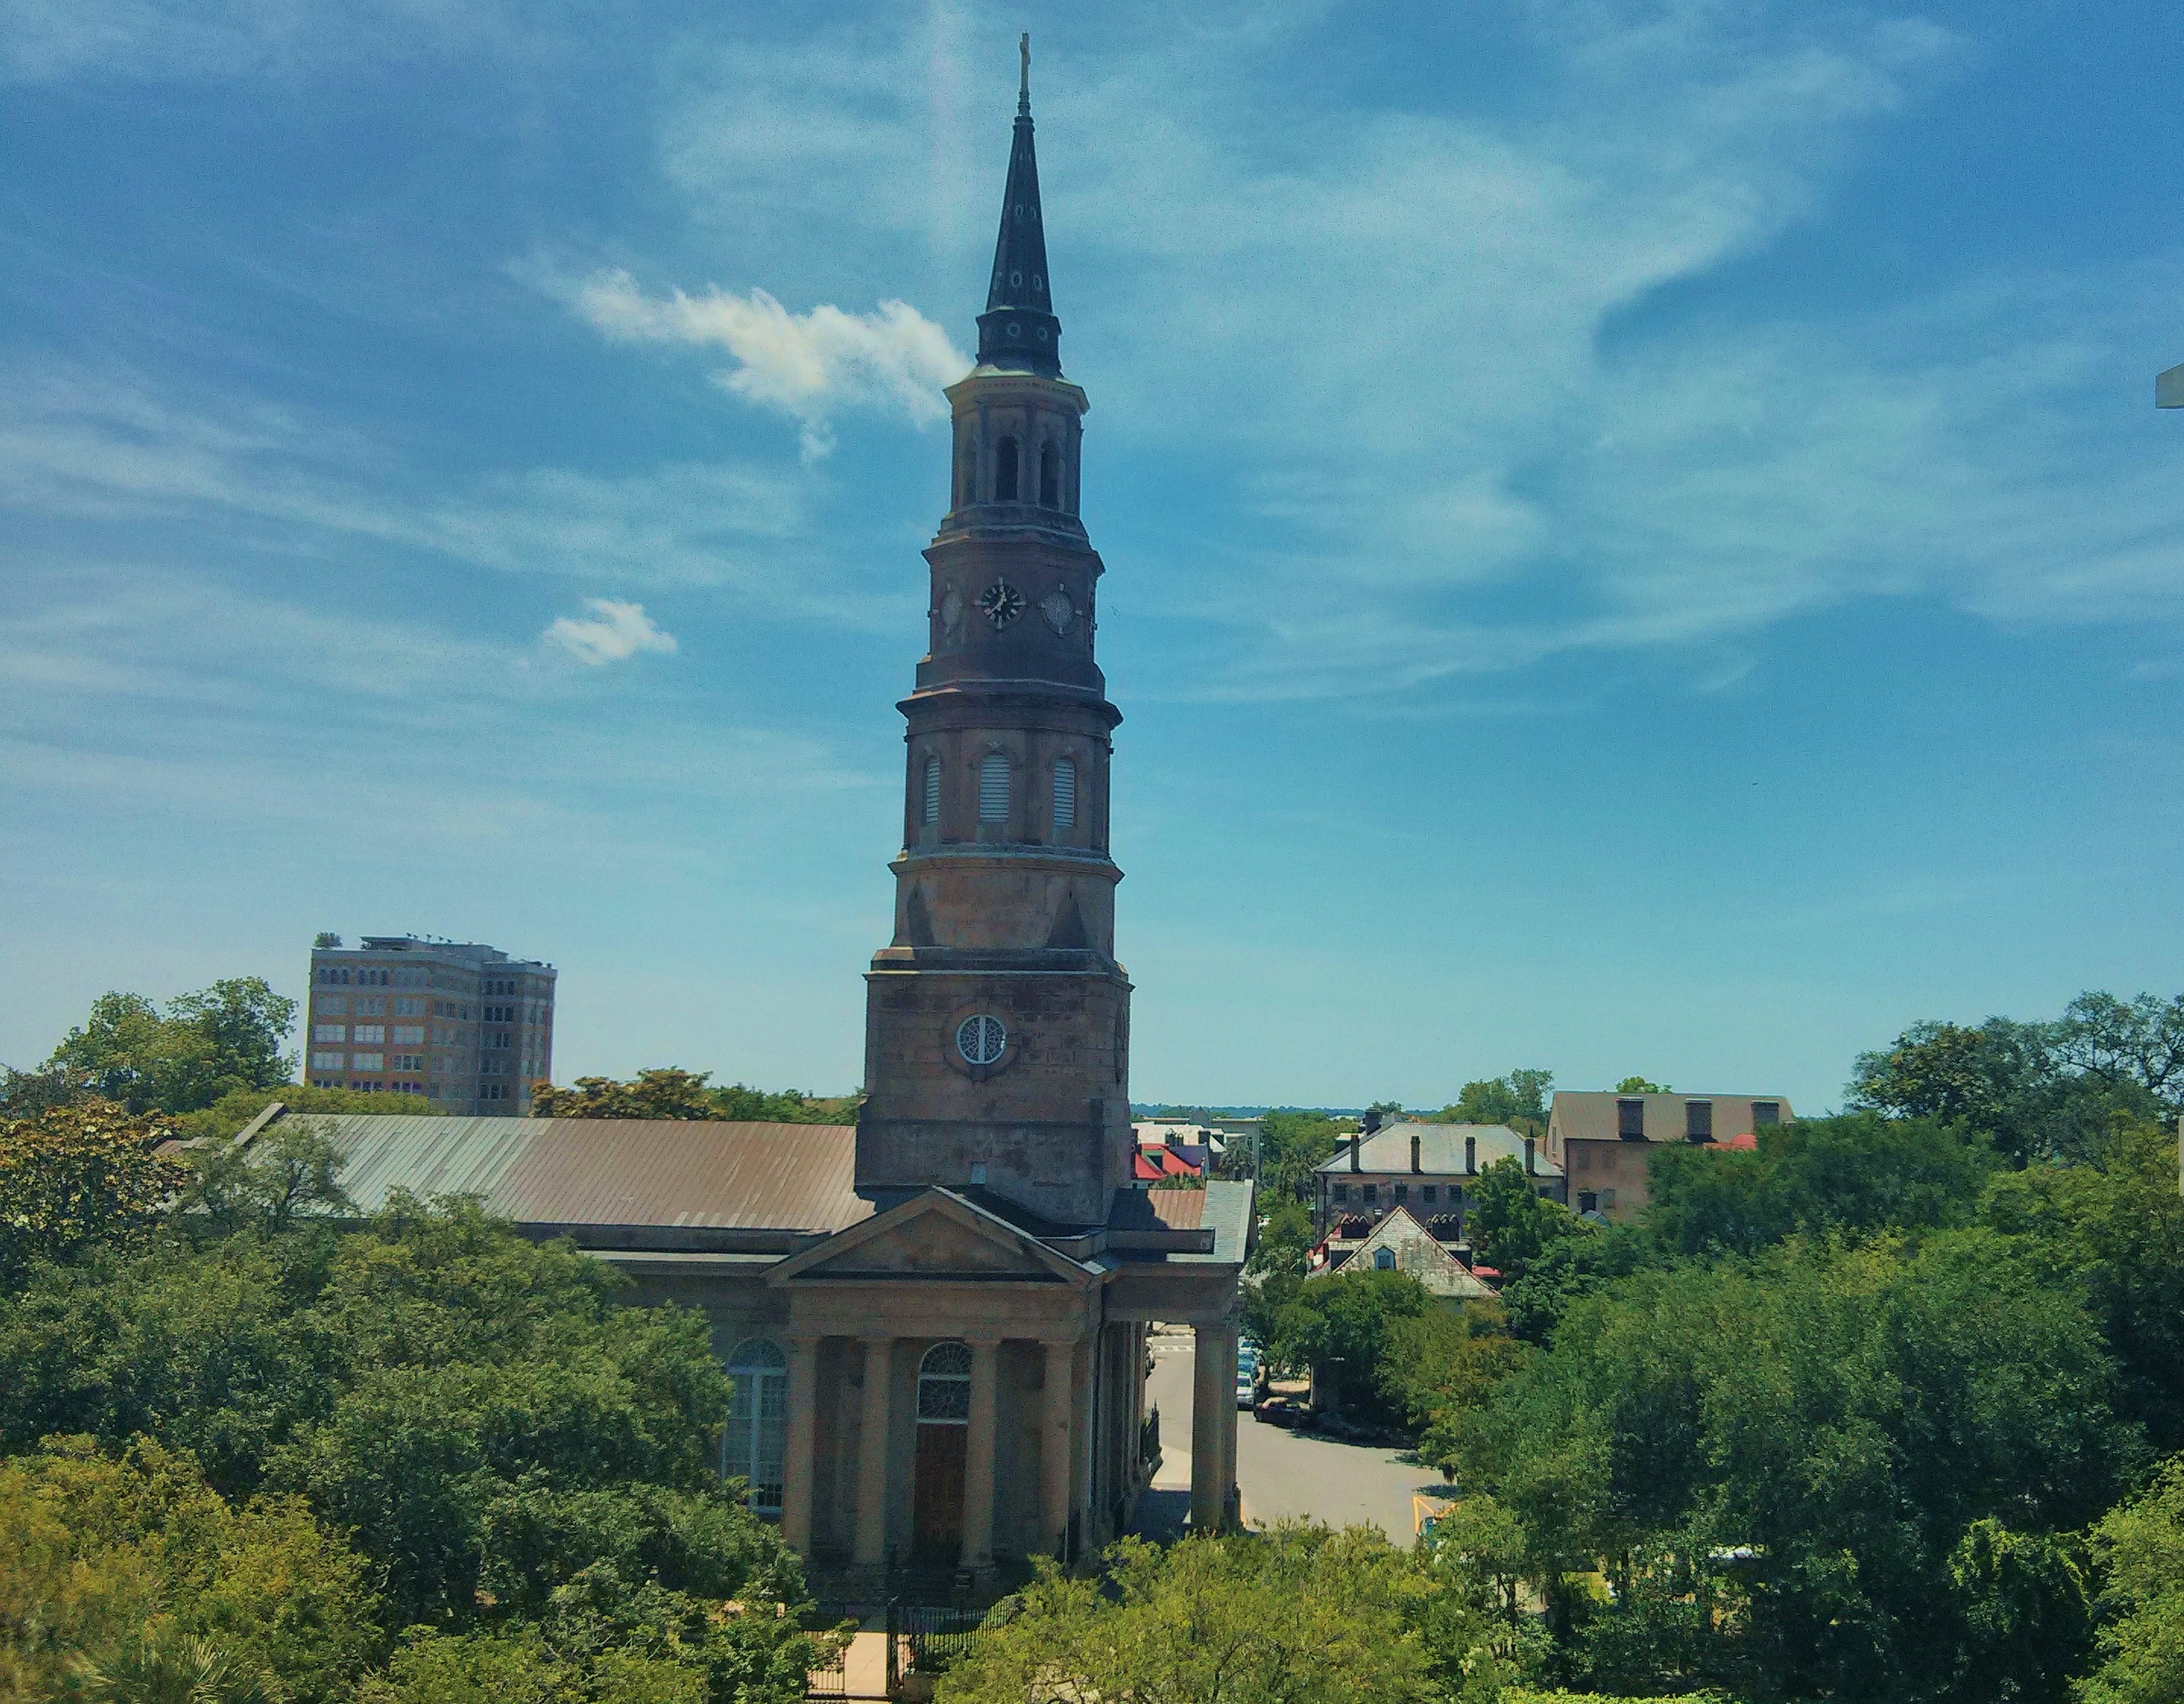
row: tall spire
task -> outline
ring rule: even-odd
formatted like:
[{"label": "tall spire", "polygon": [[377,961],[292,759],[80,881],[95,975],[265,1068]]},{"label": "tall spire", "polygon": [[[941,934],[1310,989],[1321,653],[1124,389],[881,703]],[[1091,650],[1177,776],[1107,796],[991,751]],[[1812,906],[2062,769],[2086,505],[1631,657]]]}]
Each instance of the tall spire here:
[{"label": "tall spire", "polygon": [[980,365],[1059,376],[1059,322],[1052,312],[1028,90],[1028,35],[1020,38],[1020,93],[1005,196],[986,312],[978,316]]}]

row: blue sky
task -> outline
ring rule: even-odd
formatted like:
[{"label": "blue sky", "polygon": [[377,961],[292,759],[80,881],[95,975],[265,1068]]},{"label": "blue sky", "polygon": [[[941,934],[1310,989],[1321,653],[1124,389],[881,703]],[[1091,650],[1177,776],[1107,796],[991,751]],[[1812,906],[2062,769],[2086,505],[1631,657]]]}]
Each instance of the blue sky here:
[{"label": "blue sky", "polygon": [[159,995],[254,971],[300,993],[311,933],[428,930],[552,960],[563,970],[556,1076],[675,1061],[762,1084],[840,1090],[861,1069],[862,967],[888,928],[905,692],[922,638],[924,543],[945,498],[939,387],[972,340],[1006,155],[1017,30],[1028,27],[1064,361],[1090,395],[1084,514],[1106,560],[1101,658],[1121,708],[1114,821],[1139,1099],[1440,1105],[1467,1078],[1539,1064],[1575,1088],[1626,1074],[1831,1105],[1856,1054],[1921,1016],[2048,1016],[2082,988],[2176,992],[2184,914],[2184,418],[2152,409],[2152,374],[2184,358],[2175,12],[2150,4],[1515,3],[1402,6],[560,5],[473,0],[15,0],[0,18],[0,1060],[31,1061],[109,986]]}]

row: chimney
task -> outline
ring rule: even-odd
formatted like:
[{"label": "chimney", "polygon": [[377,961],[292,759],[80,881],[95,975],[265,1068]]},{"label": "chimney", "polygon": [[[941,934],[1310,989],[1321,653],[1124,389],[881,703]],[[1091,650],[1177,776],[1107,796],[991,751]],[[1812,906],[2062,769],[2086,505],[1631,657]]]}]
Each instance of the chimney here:
[{"label": "chimney", "polygon": [[1415,1174],[1422,1172],[1421,1155],[1421,1138],[1415,1129],[1410,1139],[1410,1170]]},{"label": "chimney", "polygon": [[1536,1171],[1535,1155],[1536,1139],[1529,1135],[1524,1139],[1524,1168],[1527,1175],[1535,1174]]},{"label": "chimney", "polygon": [[1368,1135],[1376,1133],[1381,1127],[1382,1115],[1379,1108],[1368,1108],[1362,1117],[1362,1133]]},{"label": "chimney", "polygon": [[1350,1153],[1350,1169],[1354,1172],[1362,1172],[1362,1150],[1363,1137],[1362,1133],[1353,1138]]},{"label": "chimney", "polygon": [[1466,1175],[1475,1175],[1477,1171],[1476,1155],[1477,1139],[1475,1135],[1467,1134],[1464,1140],[1465,1159],[1464,1164]]}]

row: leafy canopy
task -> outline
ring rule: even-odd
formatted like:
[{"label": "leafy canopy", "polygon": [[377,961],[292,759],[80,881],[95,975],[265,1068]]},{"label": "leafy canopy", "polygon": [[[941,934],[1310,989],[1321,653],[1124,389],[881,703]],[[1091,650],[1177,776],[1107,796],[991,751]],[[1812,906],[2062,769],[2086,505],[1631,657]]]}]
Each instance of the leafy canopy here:
[{"label": "leafy canopy", "polygon": [[710,1086],[710,1073],[663,1067],[643,1070],[627,1082],[601,1077],[580,1078],[571,1089],[542,1083],[533,1089],[532,1116],[579,1118],[714,1120],[823,1124],[855,1124],[860,1094],[816,1099],[794,1089],[770,1093],[740,1085]]},{"label": "leafy canopy", "polygon": [[47,1062],[47,1070],[78,1080],[85,1089],[137,1111],[155,1110],[177,1115],[208,1106],[234,1089],[266,1087],[286,1082],[295,1061],[281,1048],[294,1023],[297,1003],[274,992],[262,977],[248,977],[218,981],[206,989],[176,996],[164,1010],[142,994],[113,992],[98,998],[85,1024],[70,1030]]}]

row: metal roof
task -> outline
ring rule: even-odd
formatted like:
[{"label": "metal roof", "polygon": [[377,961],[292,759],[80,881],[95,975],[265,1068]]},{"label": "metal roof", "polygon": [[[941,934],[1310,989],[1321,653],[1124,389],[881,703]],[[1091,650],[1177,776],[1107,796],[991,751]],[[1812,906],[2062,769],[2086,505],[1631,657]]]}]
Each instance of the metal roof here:
[{"label": "metal roof", "polygon": [[341,1183],[361,1211],[377,1211],[397,1188],[423,1196],[466,1194],[479,1197],[487,1212],[524,1224],[833,1232],[862,1220],[872,1211],[853,1190],[854,1129],[846,1126],[696,1121],[298,1114],[327,1135],[342,1155]]},{"label": "metal roof", "polygon": [[[1385,1175],[1411,1173],[1411,1138],[1419,1139],[1419,1172],[1443,1176],[1465,1174],[1465,1139],[1474,1139],[1476,1165],[1480,1170],[1501,1157],[1524,1158],[1524,1138],[1507,1125],[1449,1124],[1418,1122],[1393,1124],[1364,1138],[1357,1170]],[[1331,1176],[1351,1171],[1351,1140],[1345,1139],[1334,1155],[1314,1169]],[[1563,1169],[1547,1158],[1545,1143],[1535,1143],[1534,1175],[1552,1178],[1561,1178]]]}]

